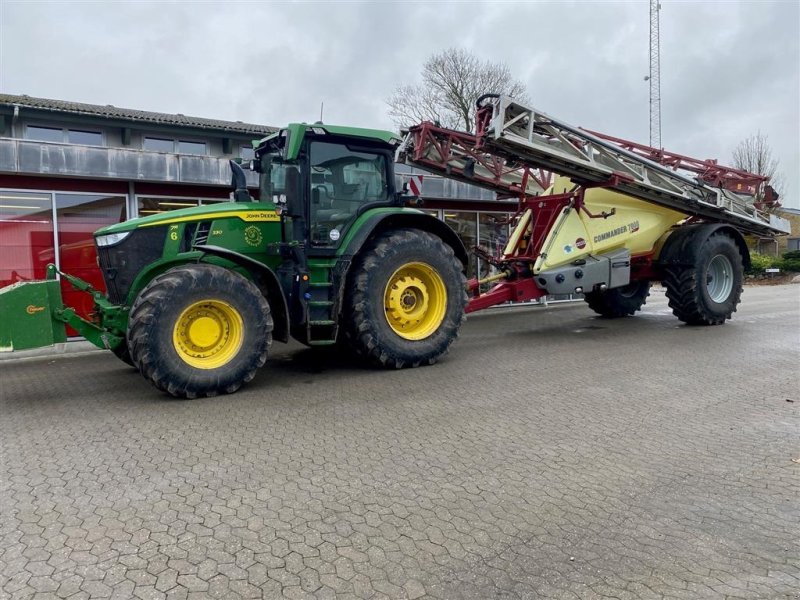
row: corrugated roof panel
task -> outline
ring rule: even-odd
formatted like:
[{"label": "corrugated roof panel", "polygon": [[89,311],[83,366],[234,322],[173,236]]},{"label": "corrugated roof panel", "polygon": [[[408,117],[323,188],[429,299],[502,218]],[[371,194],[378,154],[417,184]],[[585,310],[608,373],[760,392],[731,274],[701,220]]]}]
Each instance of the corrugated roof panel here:
[{"label": "corrugated roof panel", "polygon": [[237,121],[229,121],[190,116],[179,114],[163,113],[116,107],[112,105],[98,105],[61,100],[40,98],[23,95],[0,94],[0,105],[26,107],[41,110],[46,110],[64,114],[83,115],[165,125],[180,126],[240,133],[252,133],[264,135],[275,131],[279,128]]}]

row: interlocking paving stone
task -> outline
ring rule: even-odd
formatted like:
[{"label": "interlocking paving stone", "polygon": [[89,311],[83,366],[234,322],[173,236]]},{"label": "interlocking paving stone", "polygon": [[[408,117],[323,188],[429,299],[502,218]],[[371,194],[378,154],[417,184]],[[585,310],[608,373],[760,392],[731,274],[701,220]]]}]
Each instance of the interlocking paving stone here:
[{"label": "interlocking paving stone", "polygon": [[798,360],[800,286],[747,288],[734,321],[716,328],[686,328],[672,316],[657,288],[640,316],[612,321],[598,319],[582,304],[490,311],[471,316],[449,355],[433,368],[388,372],[367,369],[339,355],[277,344],[267,367],[237,395],[185,402],[168,399],[108,353],[0,362],[0,598],[129,598],[182,600],[216,598],[516,598],[719,599],[800,598],[800,463],[800,378]]}]

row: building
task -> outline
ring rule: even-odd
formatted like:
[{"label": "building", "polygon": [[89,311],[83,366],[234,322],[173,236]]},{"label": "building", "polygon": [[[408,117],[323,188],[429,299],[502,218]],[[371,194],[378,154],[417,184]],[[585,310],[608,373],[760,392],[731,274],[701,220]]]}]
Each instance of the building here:
[{"label": "building", "polygon": [[[275,128],[239,122],[232,122],[20,96],[0,95],[0,287],[22,280],[43,278],[49,262],[103,289],[91,233],[102,226],[154,212],[228,199],[230,176],[228,158],[252,155],[251,140],[272,132]],[[91,307],[91,298],[63,284],[66,304],[77,306],[84,315]]]},{"label": "building", "polygon": [[779,255],[787,251],[795,251],[800,250],[800,209],[787,207],[782,207],[776,211],[779,216],[788,220],[791,226],[791,232],[789,236],[782,236],[777,239],[778,253]]},{"label": "building", "polygon": [[779,257],[787,251],[800,250],[800,209],[788,207],[780,207],[774,210],[774,214],[778,217],[787,221],[791,229],[788,235],[761,238],[753,236],[746,238],[751,251],[763,255]]},{"label": "building", "polygon": [[[229,158],[252,158],[252,141],[276,130],[269,126],[32,97],[0,94],[0,287],[23,280],[44,278],[48,262],[103,289],[103,281],[97,265],[92,233],[100,227],[131,218],[184,207],[227,200],[230,192]],[[495,254],[508,236],[508,219],[517,203],[496,201],[493,192],[436,176],[426,175],[423,184],[424,209],[447,222],[459,233],[467,248],[478,245]],[[83,315],[91,309],[91,298],[62,284],[66,304],[77,307]],[[488,272],[488,266],[473,258],[469,267],[469,276]],[[397,165],[401,178],[415,174],[414,168]],[[257,186],[255,173],[248,173],[250,185]]]}]

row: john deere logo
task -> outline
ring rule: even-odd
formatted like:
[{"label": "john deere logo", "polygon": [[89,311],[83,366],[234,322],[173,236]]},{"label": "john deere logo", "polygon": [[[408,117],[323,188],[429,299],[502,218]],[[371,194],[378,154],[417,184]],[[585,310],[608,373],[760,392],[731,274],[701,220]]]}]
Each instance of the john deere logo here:
[{"label": "john deere logo", "polygon": [[29,305],[26,308],[26,310],[27,314],[32,315],[45,310],[45,307],[41,306]]},{"label": "john deere logo", "polygon": [[244,235],[246,243],[251,246],[260,246],[263,240],[263,236],[261,230],[256,226],[248,226],[244,231]]}]

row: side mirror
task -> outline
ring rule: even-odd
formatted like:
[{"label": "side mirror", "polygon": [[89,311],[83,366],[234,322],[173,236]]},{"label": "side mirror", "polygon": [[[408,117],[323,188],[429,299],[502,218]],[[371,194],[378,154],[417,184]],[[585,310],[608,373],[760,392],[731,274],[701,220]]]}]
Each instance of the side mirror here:
[{"label": "side mirror", "polygon": [[402,185],[401,191],[396,193],[397,202],[402,205],[405,204],[409,204],[420,208],[424,203],[421,197],[412,193],[409,189],[409,185],[408,181],[404,181]]},{"label": "side mirror", "polygon": [[249,202],[253,200],[248,191],[247,188],[246,176],[241,166],[233,160],[229,161],[232,174],[231,185],[233,189],[233,200],[236,202]]}]

